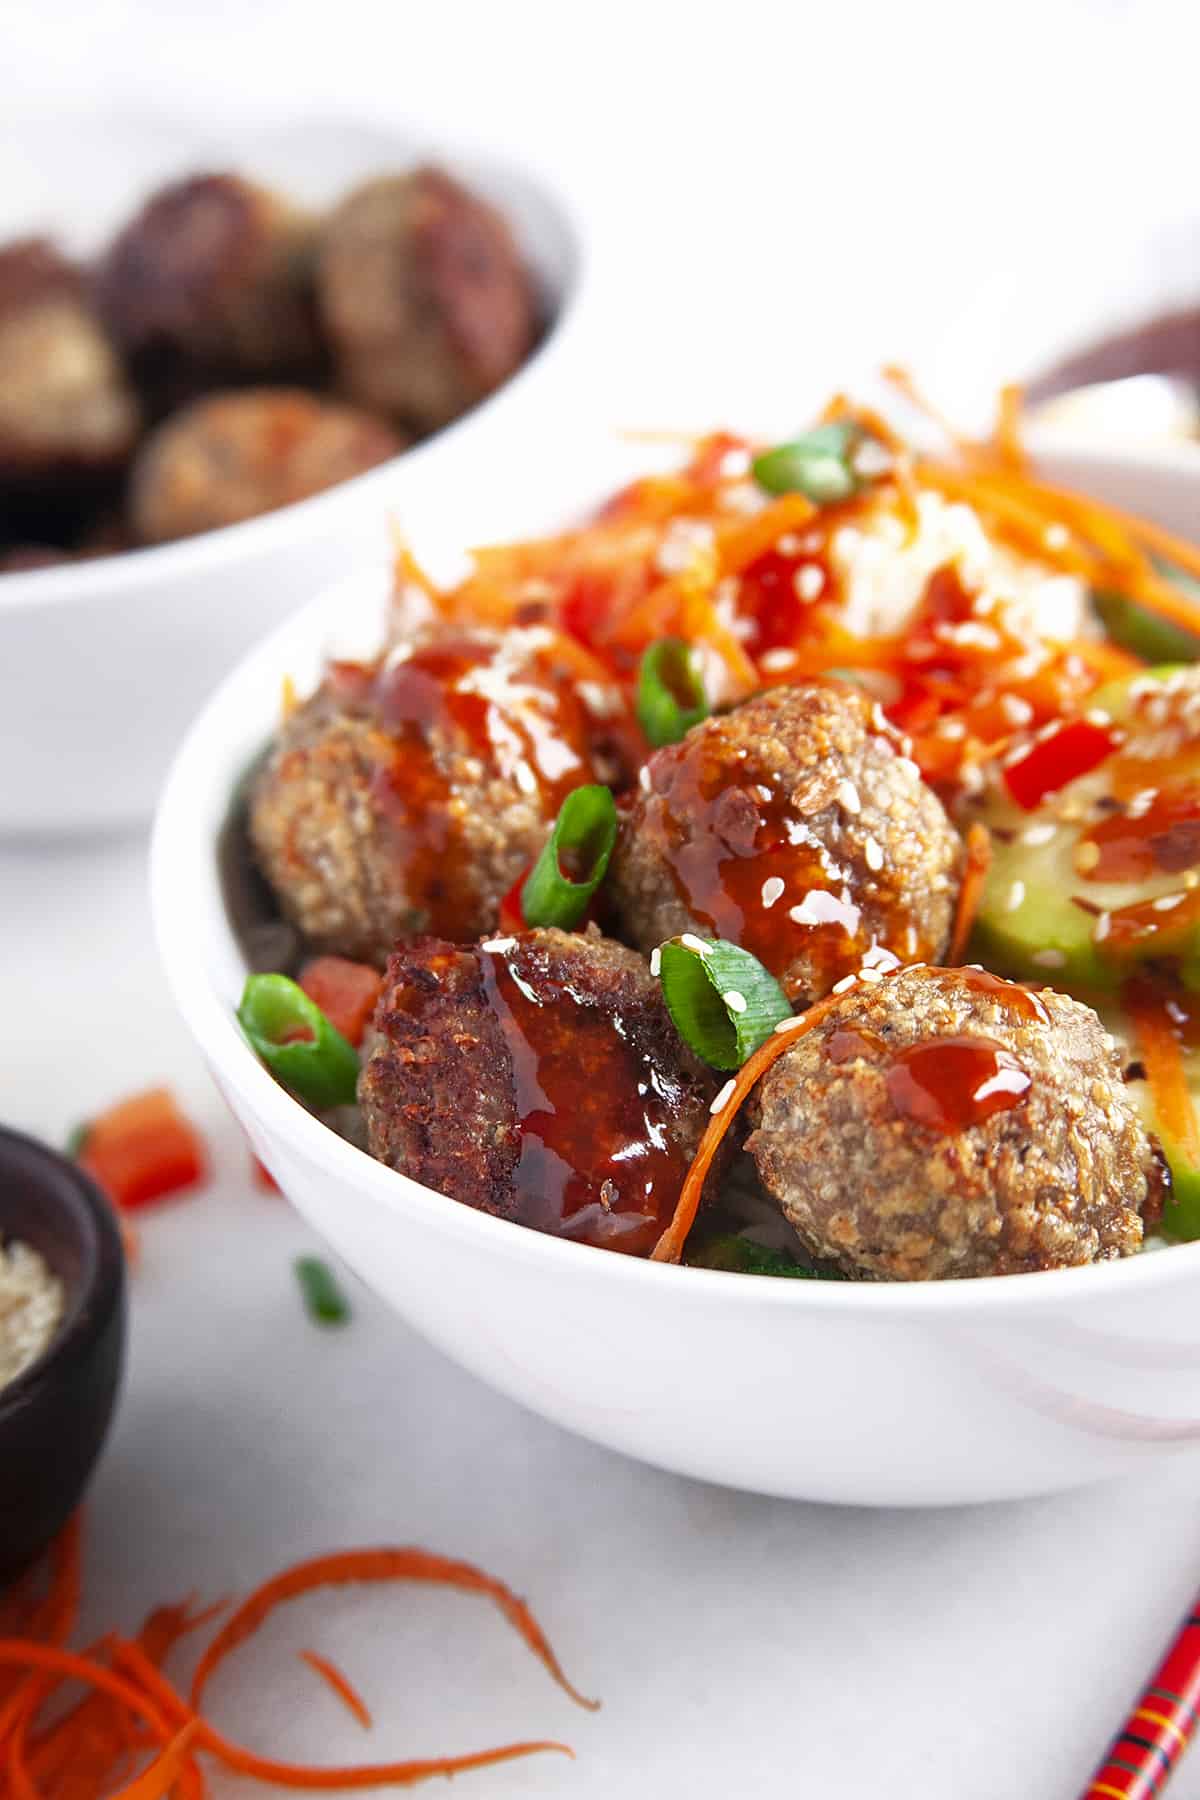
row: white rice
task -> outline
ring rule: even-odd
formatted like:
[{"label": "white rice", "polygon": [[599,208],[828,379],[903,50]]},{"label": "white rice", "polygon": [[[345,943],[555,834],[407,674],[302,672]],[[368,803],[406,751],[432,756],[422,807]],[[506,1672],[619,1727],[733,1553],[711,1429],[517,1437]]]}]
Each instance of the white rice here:
[{"label": "white rice", "polygon": [[19,1241],[0,1247],[0,1390],[10,1383],[41,1355],[55,1334],[63,1312],[64,1296],[61,1282],[54,1276],[39,1253]]},{"label": "white rice", "polygon": [[855,635],[897,635],[905,630],[919,606],[931,575],[950,564],[956,565],[966,590],[975,596],[978,616],[999,617],[1018,635],[1063,641],[1087,635],[1093,630],[1086,586],[1079,580],[1016,553],[989,537],[973,508],[926,489],[916,496],[918,524],[910,539],[890,506],[883,504],[833,532],[828,553],[846,600],[841,622]]}]

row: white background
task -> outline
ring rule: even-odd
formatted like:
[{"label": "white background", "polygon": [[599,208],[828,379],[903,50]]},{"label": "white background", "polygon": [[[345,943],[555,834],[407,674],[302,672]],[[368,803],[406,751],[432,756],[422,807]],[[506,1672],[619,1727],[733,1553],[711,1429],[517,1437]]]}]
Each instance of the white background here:
[{"label": "white background", "polygon": [[[281,1201],[250,1189],[244,1151],[171,1013],[150,944],[140,843],[0,851],[0,1106],[7,1120],[52,1136],[119,1093],[163,1078],[172,1081],[211,1137],[219,1176],[210,1191],[152,1220],[136,1285],[131,1382],[90,1506],[90,1634],[195,1587],[210,1595],[249,1584],[289,1558],[352,1542],[414,1541],[484,1563],[530,1596],[572,1675],[606,1701],[596,1718],[576,1713],[481,1605],[426,1593],[334,1600],[279,1629],[213,1695],[229,1728],[264,1748],[325,1759],[437,1752],[538,1733],[566,1735],[580,1755],[464,1778],[464,1793],[540,1796],[917,1795],[933,1800],[1072,1800],[1200,1581],[1200,1470],[1179,1462],[1151,1481],[1050,1501],[956,1513],[850,1513],[745,1498],[666,1477],[565,1437],[459,1373],[359,1292],[352,1328],[322,1336],[303,1319],[288,1265],[304,1235]],[[875,357],[902,355],[991,382],[1061,336],[1065,317],[1099,321],[1200,264],[1195,7],[1183,4],[632,5],[160,4],[2,1],[0,63],[8,106],[68,111],[70,95],[219,121],[247,108],[295,120],[347,111],[465,134],[555,168],[580,196],[602,255],[602,320],[581,405],[618,422],[683,423],[780,413]],[[342,1659],[381,1718],[369,1743],[285,1650],[306,1643]],[[1172,1792],[1200,1797],[1200,1756]]]}]

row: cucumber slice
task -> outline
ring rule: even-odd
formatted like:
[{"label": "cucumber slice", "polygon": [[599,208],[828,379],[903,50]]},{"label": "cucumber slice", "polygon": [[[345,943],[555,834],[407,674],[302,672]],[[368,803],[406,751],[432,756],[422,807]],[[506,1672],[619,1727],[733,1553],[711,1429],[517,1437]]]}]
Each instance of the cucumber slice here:
[{"label": "cucumber slice", "polygon": [[[983,816],[993,833],[993,857],[972,939],[972,953],[997,972],[1096,994],[1115,991],[1137,961],[1170,959],[1178,962],[1185,985],[1200,985],[1200,929],[1194,905],[1181,906],[1177,921],[1167,909],[1137,947],[1118,954],[1102,915],[1180,893],[1182,871],[1162,872],[1143,882],[1102,883],[1084,878],[1074,862],[1081,836],[1113,791],[1109,763],[1056,792],[1036,812],[1021,812],[1004,794],[995,795]],[[1174,682],[1174,723],[1190,730],[1187,715],[1200,689],[1200,668],[1170,664],[1110,682],[1091,702],[1131,732],[1162,733],[1162,720],[1145,721],[1134,688],[1144,694],[1146,681]],[[1200,737],[1184,747],[1195,759],[1195,777],[1200,783]]]},{"label": "cucumber slice", "polygon": [[[1156,1116],[1149,1084],[1143,1081],[1135,1084],[1129,1091],[1137,1104],[1147,1128],[1157,1136],[1171,1172],[1173,1193],[1163,1209],[1162,1234],[1176,1240],[1190,1241],[1200,1238],[1200,1168],[1162,1128]],[[1193,1106],[1200,1106],[1200,1053],[1192,1052],[1185,1057]]]}]

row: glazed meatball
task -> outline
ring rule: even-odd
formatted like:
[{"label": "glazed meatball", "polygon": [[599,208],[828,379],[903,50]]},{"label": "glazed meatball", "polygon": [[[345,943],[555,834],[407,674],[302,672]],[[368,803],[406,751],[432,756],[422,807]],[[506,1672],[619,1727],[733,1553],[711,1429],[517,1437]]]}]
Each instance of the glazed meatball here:
[{"label": "glazed meatball", "polygon": [[500,901],[540,850],[565,795],[580,784],[608,776],[593,759],[593,716],[556,635],[541,627],[503,633],[448,631],[397,649],[373,666],[334,664],[317,693],[288,718],[252,793],[249,824],[258,859],[285,912],[311,946],[382,964],[399,934],[427,932],[467,943],[496,925]]},{"label": "glazed meatball", "polygon": [[322,358],[313,291],[313,267],[317,220],[282,197],[231,173],[194,176],[156,192],[115,239],[96,271],[95,288],[98,303],[156,416],[213,385],[227,385],[236,380],[312,376],[321,372]]},{"label": "glazed meatball", "polygon": [[456,1200],[547,1233],[637,1255],[648,1255],[670,1219],[707,1119],[717,1080],[682,1045],[643,958],[600,935],[592,927],[585,935],[540,929],[462,949],[432,938],[401,946],[390,959],[359,1086],[370,1152],[389,1166]]},{"label": "glazed meatball", "polygon": [[160,543],[233,524],[307,497],[358,474],[398,453],[405,445],[388,424],[357,410],[293,389],[253,389],[213,395],[192,404],[155,428],[134,461],[129,496],[131,524],[141,543]]},{"label": "glazed meatball", "polygon": [[436,429],[476,403],[500,384],[528,355],[536,335],[536,305],[529,278],[507,224],[498,213],[437,168],[420,168],[411,173],[375,179],[348,195],[331,214],[322,233],[317,276],[321,315],[335,355],[340,383],[352,398],[422,431]]},{"label": "glazed meatball", "polygon": [[922,781],[878,707],[849,686],[831,685],[772,689],[723,716],[711,717],[650,759],[615,853],[608,886],[627,937],[645,951],[684,931],[727,939],[749,950],[776,975],[792,1002],[806,1003],[826,993],[879,945],[903,961],[940,958],[950,939],[962,859],[961,843],[936,796]]},{"label": "glazed meatball", "polygon": [[31,238],[0,248],[0,482],[19,491],[53,485],[56,499],[62,499],[63,483],[87,485],[112,476],[130,455],[139,431],[139,410],[116,353],[88,303],[81,275],[48,242]]},{"label": "glazed meatball", "polygon": [[1094,1012],[1076,1001],[1049,991],[1031,992],[980,970],[915,967],[856,986],[834,1000],[827,1015],[767,1071],[750,1103],[754,1129],[747,1143],[765,1187],[811,1252],[856,1277],[913,1280],[1006,1274],[1108,1260],[1137,1252],[1145,1220],[1157,1218],[1162,1198],[1161,1160],[1124,1091],[1121,1059]]}]

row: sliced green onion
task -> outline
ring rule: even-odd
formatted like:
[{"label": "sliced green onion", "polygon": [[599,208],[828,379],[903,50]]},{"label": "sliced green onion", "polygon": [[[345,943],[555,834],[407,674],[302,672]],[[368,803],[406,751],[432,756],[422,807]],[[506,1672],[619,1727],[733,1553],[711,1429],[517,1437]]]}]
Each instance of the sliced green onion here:
[{"label": "sliced green onion", "polygon": [[636,694],[636,710],[639,723],[648,742],[656,748],[680,741],[690,729],[708,717],[711,710],[697,658],[691,646],[680,638],[668,637],[650,646],[643,655],[638,672]]},{"label": "sliced green onion", "polygon": [[314,1321],[323,1325],[342,1325],[349,1321],[351,1310],[332,1270],[323,1260],[310,1256],[296,1258],[294,1267],[308,1313]]},{"label": "sliced green onion", "polygon": [[296,983],[280,973],[254,974],[247,979],[237,1014],[243,1032],[262,1061],[282,1083],[314,1109],[322,1110],[355,1101],[359,1069],[358,1053]]},{"label": "sliced green onion", "polygon": [[752,473],[759,486],[776,495],[798,491],[819,506],[849,499],[866,484],[855,466],[854,457],[864,435],[860,426],[853,421],[839,420],[820,425],[793,440],[761,453],[752,463]]},{"label": "sliced green onion", "polygon": [[1145,606],[1117,591],[1101,590],[1093,593],[1094,608],[1111,640],[1152,664],[1194,662],[1200,658],[1200,581],[1163,557],[1152,556],[1157,573],[1197,605],[1197,631],[1193,633],[1173,621],[1161,617]]},{"label": "sliced green onion", "polygon": [[679,1034],[697,1055],[721,1071],[739,1068],[783,1019],[792,1016],[792,1010],[778,982],[752,954],[727,941],[706,941],[686,935],[663,945],[658,953],[658,965],[664,999]]},{"label": "sliced green onion", "polygon": [[83,1153],[92,1130],[91,1120],[85,1120],[76,1124],[69,1132],[65,1141],[64,1152],[69,1159],[75,1160]]},{"label": "sliced green onion", "polygon": [[550,837],[521,888],[521,909],[527,927],[551,926],[570,931],[579,923],[607,870],[617,833],[617,814],[611,790],[601,785],[586,785],[573,790],[564,801]]},{"label": "sliced green onion", "polygon": [[795,1261],[792,1257],[734,1234],[724,1234],[710,1240],[685,1258],[689,1266],[756,1275],[806,1280],[828,1280],[841,1281],[848,1278],[839,1272],[818,1270]]}]

